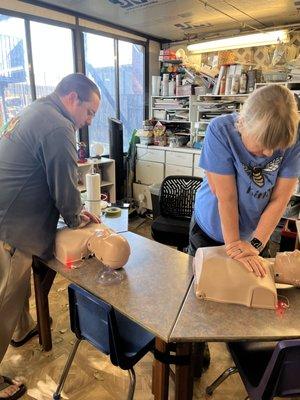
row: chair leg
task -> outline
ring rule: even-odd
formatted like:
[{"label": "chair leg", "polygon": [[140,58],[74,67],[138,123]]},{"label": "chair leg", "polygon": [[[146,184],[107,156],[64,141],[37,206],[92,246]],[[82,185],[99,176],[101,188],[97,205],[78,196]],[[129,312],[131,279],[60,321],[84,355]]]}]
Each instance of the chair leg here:
[{"label": "chair leg", "polygon": [[70,368],[73,361],[79,345],[81,341],[82,340],[77,338],[74,345],[72,350],[69,356],[63,371],[57,388],[55,393],[53,395],[53,399],[56,400],[60,400],[61,398],[61,393],[67,377]]},{"label": "chair leg", "polygon": [[128,371],[128,372],[130,379],[130,384],[127,397],[127,400],[133,400],[134,393],[135,391],[136,379],[135,372],[133,368],[130,368]]},{"label": "chair leg", "polygon": [[226,379],[231,375],[237,373],[238,371],[236,367],[231,367],[227,369],[211,384],[211,385],[206,388],[206,394],[208,395],[212,395],[215,389]]}]

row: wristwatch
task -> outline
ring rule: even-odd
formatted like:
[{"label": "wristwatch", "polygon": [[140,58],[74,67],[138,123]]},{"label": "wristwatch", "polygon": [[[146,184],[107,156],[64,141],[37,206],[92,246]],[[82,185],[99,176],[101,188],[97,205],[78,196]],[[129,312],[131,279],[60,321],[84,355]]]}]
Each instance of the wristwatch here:
[{"label": "wristwatch", "polygon": [[251,245],[255,248],[260,251],[262,251],[264,246],[263,247],[263,243],[260,240],[255,237],[253,237],[250,242]]}]

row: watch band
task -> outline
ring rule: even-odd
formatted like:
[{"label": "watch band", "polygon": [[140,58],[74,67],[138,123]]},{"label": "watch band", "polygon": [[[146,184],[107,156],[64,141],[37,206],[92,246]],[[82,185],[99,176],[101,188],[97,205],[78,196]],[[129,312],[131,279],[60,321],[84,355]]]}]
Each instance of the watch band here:
[{"label": "watch band", "polygon": [[253,237],[250,242],[252,246],[258,250],[262,250],[263,248],[263,244],[260,240],[255,237]]}]

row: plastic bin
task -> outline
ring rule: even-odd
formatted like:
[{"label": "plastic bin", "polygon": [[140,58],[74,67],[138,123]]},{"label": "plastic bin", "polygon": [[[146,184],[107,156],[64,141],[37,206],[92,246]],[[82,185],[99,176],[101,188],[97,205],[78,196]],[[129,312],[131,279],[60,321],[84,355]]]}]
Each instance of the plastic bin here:
[{"label": "plastic bin", "polygon": [[157,218],[160,214],[159,199],[161,184],[152,184],[149,188],[151,194],[152,208],[153,215],[153,219]]}]

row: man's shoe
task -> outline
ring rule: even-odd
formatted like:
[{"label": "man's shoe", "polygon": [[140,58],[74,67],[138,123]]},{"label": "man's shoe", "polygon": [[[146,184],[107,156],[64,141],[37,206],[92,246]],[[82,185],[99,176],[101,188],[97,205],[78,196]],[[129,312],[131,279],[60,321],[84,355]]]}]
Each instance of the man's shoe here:
[{"label": "man's shoe", "polygon": [[20,347],[27,343],[27,342],[35,336],[38,335],[38,330],[36,325],[23,339],[19,341],[16,341],[12,339],[11,338],[10,345],[17,348],[18,347]]},{"label": "man's shoe", "polygon": [[[35,336],[37,336],[39,332],[38,331],[37,324],[24,338],[18,341],[17,341],[13,339],[10,341],[10,345],[17,348],[18,347],[20,347],[27,343],[27,342]],[[50,316],[50,324],[51,326],[53,321],[51,317]],[[1,400],[1,397],[0,399]]]}]

